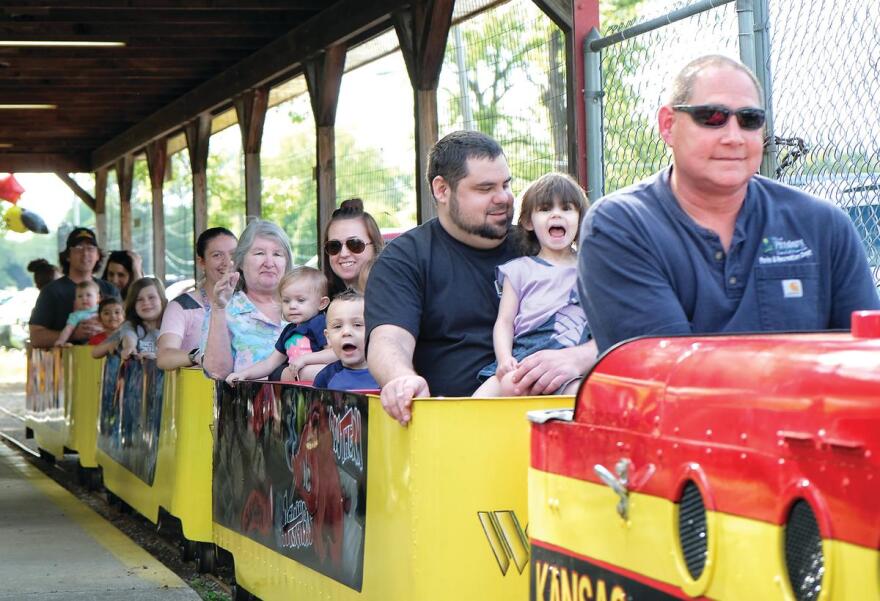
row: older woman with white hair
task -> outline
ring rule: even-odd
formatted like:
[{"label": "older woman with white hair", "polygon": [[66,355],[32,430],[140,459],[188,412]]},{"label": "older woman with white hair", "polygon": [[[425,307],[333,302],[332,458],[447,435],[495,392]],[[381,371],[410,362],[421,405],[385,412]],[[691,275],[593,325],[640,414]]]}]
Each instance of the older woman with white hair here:
[{"label": "older woman with white hair", "polygon": [[235,269],[217,282],[214,289],[214,298],[209,317],[205,321],[207,329],[202,347],[204,351],[203,367],[210,376],[217,379],[224,379],[233,371],[240,371],[266,358],[274,349],[274,344],[284,327],[277,287],[281,278],[292,266],[292,256],[289,238],[279,226],[265,220],[252,220],[242,233],[233,257]]}]

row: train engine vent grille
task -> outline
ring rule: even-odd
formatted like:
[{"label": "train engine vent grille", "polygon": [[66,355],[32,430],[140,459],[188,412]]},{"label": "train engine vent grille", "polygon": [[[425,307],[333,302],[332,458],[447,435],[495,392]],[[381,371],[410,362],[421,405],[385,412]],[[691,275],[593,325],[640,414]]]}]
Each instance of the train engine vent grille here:
[{"label": "train engine vent grille", "polygon": [[706,564],[708,547],[708,530],[705,506],[699,488],[692,482],[688,482],[684,487],[679,505],[679,521],[678,526],[680,543],[685,563],[691,576],[695,580],[699,579],[702,574]]},{"label": "train engine vent grille", "polygon": [[789,579],[795,598],[799,601],[815,601],[821,593],[823,576],[825,570],[822,540],[814,513],[806,501],[800,499],[792,506],[785,529],[785,559]]}]

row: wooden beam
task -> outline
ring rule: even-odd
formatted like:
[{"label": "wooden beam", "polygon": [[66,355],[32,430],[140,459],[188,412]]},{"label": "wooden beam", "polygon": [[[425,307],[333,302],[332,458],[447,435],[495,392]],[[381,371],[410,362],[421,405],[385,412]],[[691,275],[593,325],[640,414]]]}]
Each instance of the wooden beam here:
[{"label": "wooden beam", "polygon": [[431,187],[426,178],[427,168],[427,157],[432,146],[438,141],[439,127],[437,108],[437,89],[426,90],[414,89],[415,139],[416,150],[415,165],[415,173],[417,201],[417,223],[424,223],[437,215],[436,206]]},{"label": "wooden beam", "polygon": [[573,23],[573,16],[574,8],[572,0],[533,0],[534,3],[561,29],[565,32],[571,31]]},{"label": "wooden beam", "polygon": [[167,152],[167,139],[163,138],[152,142],[146,146],[146,155],[151,186],[152,206],[153,252],[153,272],[155,277],[164,284],[166,275],[166,267],[165,263],[166,245],[164,210],[164,184],[168,157]]},{"label": "wooden beam", "polygon": [[95,210],[96,232],[99,247],[103,249],[107,249],[107,232],[106,198],[108,173],[108,168],[103,168],[95,172]]},{"label": "wooden beam", "polygon": [[95,211],[96,202],[94,198],[79,185],[74,179],[64,172],[56,172],[56,176],[72,190],[76,196],[80,198],[92,211]]},{"label": "wooden beam", "polygon": [[406,0],[343,0],[330,6],[311,19],[214,78],[190,91],[137,125],[98,148],[92,154],[92,163],[96,167],[112,162],[121,155],[141,147],[150,141],[174,131],[197,114],[217,108],[229,102],[230,97],[254,87],[277,80],[300,70],[303,61],[317,50],[345,42],[387,21],[389,13],[404,4]]},{"label": "wooden beam", "polygon": [[[328,0],[188,0],[184,2],[177,0],[139,0],[135,3],[131,0],[52,0],[51,7],[56,8],[113,10],[174,9],[182,12],[191,10],[204,9],[212,10],[217,9],[298,10],[316,10],[325,8]],[[11,0],[3,5],[6,11],[14,11],[38,9],[46,9],[47,4],[46,0]]]},{"label": "wooden beam", "polygon": [[203,27],[185,23],[80,22],[73,23],[46,21],[17,21],[12,23],[0,21],[0,35],[5,40],[59,39],[81,41],[98,41],[123,39],[135,41],[139,38],[148,38],[152,41],[158,38],[169,40],[188,37],[193,38],[217,36],[219,39],[231,41],[236,38],[273,39],[290,27],[283,22],[260,23],[246,22],[226,22],[209,24]]},{"label": "wooden beam", "polygon": [[260,153],[263,130],[268,103],[269,90],[266,86],[247,91],[236,97],[234,101],[242,142],[245,164],[246,217],[247,222],[262,217],[261,198],[261,180]]},{"label": "wooden beam", "polygon": [[394,13],[394,23],[414,94],[414,116],[416,151],[415,171],[417,199],[417,221],[422,223],[436,216],[436,208],[431,189],[425,177],[428,152],[438,138],[437,88],[454,7],[454,0],[416,0],[410,7]]},{"label": "wooden beam", "polygon": [[316,125],[321,126],[331,126],[335,124],[335,118],[347,50],[344,45],[339,44],[329,47],[322,53],[305,63],[305,76]]},{"label": "wooden beam", "polygon": [[[211,127],[211,114],[203,113],[186,125],[185,132],[192,173],[193,205],[193,244],[197,241],[198,237],[207,227],[207,164]],[[200,278],[197,263],[194,261],[194,279]]]},{"label": "wooden beam", "polygon": [[328,47],[325,52],[306,62],[304,71],[316,126],[316,151],[317,213],[316,225],[317,229],[318,254],[323,265],[323,254],[320,250],[324,244],[323,233],[337,204],[335,178],[335,119],[347,48],[341,44]]},{"label": "wooden beam", "polygon": [[[88,156],[83,153],[66,154],[49,152],[26,153],[14,152],[0,152],[0,168],[1,172],[30,173],[44,173],[63,172],[67,173],[88,172],[90,162]],[[14,144],[15,140],[10,140]]]},{"label": "wooden beam", "polygon": [[120,207],[120,221],[121,243],[122,249],[127,250],[132,250],[132,226],[131,199],[133,180],[134,155],[130,154],[126,154],[116,161],[116,166],[117,182],[119,191]]}]

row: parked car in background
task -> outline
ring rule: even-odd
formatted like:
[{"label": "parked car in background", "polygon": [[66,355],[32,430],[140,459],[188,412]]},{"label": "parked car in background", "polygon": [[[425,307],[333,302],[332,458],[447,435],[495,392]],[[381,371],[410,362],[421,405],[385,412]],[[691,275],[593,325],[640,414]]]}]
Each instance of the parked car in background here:
[{"label": "parked car in background", "polygon": [[20,290],[8,290],[0,291],[0,347],[13,348],[23,348],[29,335],[28,328],[28,322],[39,292],[34,286]]},{"label": "parked car in background", "polygon": [[847,212],[865,243],[866,254],[876,282],[880,282],[880,173],[849,173],[807,178],[789,182],[820,198],[827,199]]}]

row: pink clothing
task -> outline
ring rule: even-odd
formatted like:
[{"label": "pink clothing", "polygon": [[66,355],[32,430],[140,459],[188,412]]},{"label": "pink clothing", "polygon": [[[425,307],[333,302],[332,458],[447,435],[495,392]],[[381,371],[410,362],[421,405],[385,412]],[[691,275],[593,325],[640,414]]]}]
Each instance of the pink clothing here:
[{"label": "pink clothing", "polygon": [[201,339],[202,325],[206,313],[201,294],[197,292],[184,293],[169,302],[164,313],[159,336],[168,333],[176,334],[182,338],[181,349],[188,351],[199,347]]},{"label": "pink clothing", "polygon": [[304,355],[313,352],[310,339],[305,336],[299,335],[299,337],[294,343],[287,347],[286,352],[289,361],[291,362]]}]

